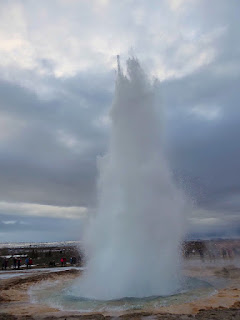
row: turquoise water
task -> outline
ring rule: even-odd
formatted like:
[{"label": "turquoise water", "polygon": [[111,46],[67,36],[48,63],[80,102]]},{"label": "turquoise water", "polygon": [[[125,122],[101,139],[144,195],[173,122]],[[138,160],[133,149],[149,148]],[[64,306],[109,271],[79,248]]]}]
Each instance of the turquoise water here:
[{"label": "turquoise water", "polygon": [[171,305],[184,303],[193,301],[197,299],[209,296],[217,291],[214,286],[205,281],[195,278],[185,278],[182,284],[182,289],[178,292],[169,296],[159,296],[140,298],[128,297],[117,300],[110,300],[106,301],[102,300],[93,300],[80,297],[74,294],[73,286],[74,281],[68,283],[68,284],[58,281],[54,282],[46,282],[41,285],[38,285],[31,288],[29,292],[32,302],[46,304],[61,310],[87,312],[111,312],[136,310],[150,310],[157,309],[163,306],[167,306]]}]

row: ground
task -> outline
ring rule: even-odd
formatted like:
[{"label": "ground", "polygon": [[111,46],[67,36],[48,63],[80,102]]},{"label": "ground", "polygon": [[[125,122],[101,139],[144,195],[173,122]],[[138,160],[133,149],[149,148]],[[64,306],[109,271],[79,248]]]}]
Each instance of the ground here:
[{"label": "ground", "polygon": [[186,275],[208,280],[217,279],[223,280],[224,285],[220,286],[213,295],[190,302],[166,307],[162,307],[158,309],[135,312],[115,313],[110,314],[106,313],[102,314],[98,313],[86,314],[82,314],[78,312],[67,312],[45,305],[31,303],[29,295],[29,288],[34,285],[46,281],[54,281],[59,280],[66,283],[71,279],[81,276],[82,271],[80,267],[56,268],[38,268],[30,270],[9,270],[0,272],[0,319],[15,319],[20,320],[45,319],[107,319],[142,319],[149,320],[166,319],[170,320],[177,319],[182,320],[193,319],[197,320],[216,319],[225,320],[236,319],[240,320],[240,262],[239,258],[233,259],[219,259],[215,261],[211,261],[208,259],[201,261],[198,256],[185,261],[183,271]]}]

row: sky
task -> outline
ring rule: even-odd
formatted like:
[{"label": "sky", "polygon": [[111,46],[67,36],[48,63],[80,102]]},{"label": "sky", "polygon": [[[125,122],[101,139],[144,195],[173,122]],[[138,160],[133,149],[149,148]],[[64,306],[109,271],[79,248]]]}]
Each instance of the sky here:
[{"label": "sky", "polygon": [[19,241],[49,241],[80,240],[89,218],[96,210],[97,159],[107,152],[110,129],[109,110],[112,103],[116,73],[116,55],[120,54],[122,65],[129,56],[137,56],[142,66],[151,79],[158,78],[160,82],[158,100],[164,106],[165,148],[168,161],[176,183],[184,189],[193,206],[188,218],[188,235],[195,238],[214,237],[235,237],[240,235],[240,149],[239,145],[240,129],[240,42],[239,1],[235,0],[121,0],[62,0],[20,1],[0,0],[0,242]]}]

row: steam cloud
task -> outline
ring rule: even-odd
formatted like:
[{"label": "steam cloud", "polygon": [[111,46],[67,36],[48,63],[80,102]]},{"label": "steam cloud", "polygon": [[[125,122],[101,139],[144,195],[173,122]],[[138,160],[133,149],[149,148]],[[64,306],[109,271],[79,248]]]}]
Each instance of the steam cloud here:
[{"label": "steam cloud", "polygon": [[78,296],[102,300],[116,299],[124,297],[142,297],[158,295],[167,295],[176,291],[179,284],[178,278],[180,265],[179,252],[179,244],[183,235],[183,213],[185,205],[185,199],[181,191],[174,185],[168,165],[164,157],[161,139],[162,133],[161,121],[158,120],[154,98],[154,88],[143,71],[137,59],[131,57],[127,62],[127,76],[122,72],[119,62],[114,101],[111,111],[112,128],[109,152],[99,163],[100,176],[99,181],[99,204],[97,216],[91,223],[85,240],[88,259],[86,272],[78,285]]}]

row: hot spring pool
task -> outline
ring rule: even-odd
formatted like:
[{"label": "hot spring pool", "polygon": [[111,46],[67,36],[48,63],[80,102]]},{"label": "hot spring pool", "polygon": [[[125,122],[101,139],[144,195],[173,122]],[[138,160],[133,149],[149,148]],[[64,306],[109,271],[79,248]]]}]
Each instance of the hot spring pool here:
[{"label": "hot spring pool", "polygon": [[135,310],[148,310],[159,309],[160,307],[189,302],[212,295],[217,291],[214,286],[207,282],[196,278],[186,278],[183,282],[182,289],[170,296],[156,296],[141,298],[128,297],[117,300],[110,300],[106,301],[102,300],[94,300],[78,297],[74,292],[73,287],[74,281],[68,281],[67,285],[61,281],[49,282],[44,282],[43,284],[34,286],[29,290],[29,294],[33,303],[47,304],[52,307],[67,311],[78,311],[86,313],[89,312],[117,312]]}]

